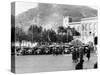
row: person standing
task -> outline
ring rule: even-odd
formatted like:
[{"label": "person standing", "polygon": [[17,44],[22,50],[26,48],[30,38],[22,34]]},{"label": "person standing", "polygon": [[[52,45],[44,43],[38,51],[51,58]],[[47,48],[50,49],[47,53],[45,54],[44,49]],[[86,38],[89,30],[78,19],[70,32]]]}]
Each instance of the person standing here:
[{"label": "person standing", "polygon": [[97,69],[98,67],[97,61],[94,65],[94,69]]},{"label": "person standing", "polygon": [[83,64],[84,60],[80,61],[77,65],[76,63],[75,69],[78,70],[83,69]]},{"label": "person standing", "polygon": [[77,62],[77,57],[78,59],[77,54],[76,48],[75,47],[72,55],[73,62],[77,63],[75,62]]},{"label": "person standing", "polygon": [[79,50],[80,49],[76,48],[76,62],[78,62],[79,54]]},{"label": "person standing", "polygon": [[88,46],[87,55],[86,55],[88,59],[89,62],[90,59],[90,48],[91,50],[90,46]]},{"label": "person standing", "polygon": [[83,61],[83,56],[84,52],[83,51],[83,47],[81,47],[80,50],[80,62]]},{"label": "person standing", "polygon": [[75,56],[74,54],[75,63],[77,63],[77,58],[78,60],[77,54],[77,50],[76,52],[77,48],[75,48]]},{"label": "person standing", "polygon": [[74,63],[75,61],[75,48],[72,48],[72,59]]}]

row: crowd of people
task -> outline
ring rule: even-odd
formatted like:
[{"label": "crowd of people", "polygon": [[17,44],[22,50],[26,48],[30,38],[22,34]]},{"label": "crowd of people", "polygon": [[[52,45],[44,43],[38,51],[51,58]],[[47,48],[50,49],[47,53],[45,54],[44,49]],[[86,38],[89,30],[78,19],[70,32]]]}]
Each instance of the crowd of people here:
[{"label": "crowd of people", "polygon": [[[89,46],[85,47],[74,48],[73,46],[72,50],[73,48],[72,57],[73,63],[76,63],[75,69],[78,70],[83,69],[83,65],[85,60],[84,61],[84,57],[85,55],[89,62],[91,55],[91,50],[92,50],[91,46]],[[97,67],[97,62],[96,62],[93,67],[94,68],[96,69]]]},{"label": "crowd of people", "polygon": [[89,46],[85,47],[81,47],[77,48],[78,47],[74,48],[71,49],[73,49],[72,52],[73,50],[72,54],[72,58],[73,62],[76,62],[74,63],[78,62],[79,58],[81,60],[83,60],[83,56],[86,55],[89,61],[90,57],[90,55],[91,47]]}]

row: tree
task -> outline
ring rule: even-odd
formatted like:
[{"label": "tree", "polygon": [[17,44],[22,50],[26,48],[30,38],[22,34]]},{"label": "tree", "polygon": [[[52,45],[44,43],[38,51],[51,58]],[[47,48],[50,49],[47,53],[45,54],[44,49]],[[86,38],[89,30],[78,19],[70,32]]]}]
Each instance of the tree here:
[{"label": "tree", "polygon": [[50,29],[46,30],[45,28],[44,31],[42,33],[42,40],[46,42],[56,42],[56,32],[54,30]]},{"label": "tree", "polygon": [[46,29],[44,29],[42,33],[42,42],[48,42],[49,41],[48,37],[48,33]]},{"label": "tree", "polygon": [[15,30],[15,40],[18,41],[27,40],[27,36],[23,30],[21,29],[23,28],[16,27]]},{"label": "tree", "polygon": [[76,30],[74,29],[76,28],[72,28],[73,37],[74,36],[80,36],[80,33]]},{"label": "tree", "polygon": [[56,32],[55,31],[51,29],[51,30],[46,31],[48,32],[48,37],[49,41],[54,42],[56,42]]},{"label": "tree", "polygon": [[63,40],[63,36],[58,34],[56,34],[56,41],[60,43],[60,42],[64,42],[61,40]]},{"label": "tree", "polygon": [[42,31],[42,27],[40,26],[35,25],[31,25],[28,31],[34,33],[41,33]]},{"label": "tree", "polygon": [[62,34],[66,32],[65,28],[63,26],[59,26],[58,29],[58,33],[61,33]]},{"label": "tree", "polygon": [[70,27],[64,28],[63,26],[59,26],[58,29],[58,33],[60,33],[62,34],[58,36],[60,37],[58,38],[63,39],[59,41],[66,43],[64,42],[69,42],[73,40],[73,38],[72,29]]},{"label": "tree", "polygon": [[32,41],[37,42],[43,41],[42,40],[42,27],[40,26],[35,25],[31,25],[28,31],[28,35],[29,35],[31,39],[32,37]]}]

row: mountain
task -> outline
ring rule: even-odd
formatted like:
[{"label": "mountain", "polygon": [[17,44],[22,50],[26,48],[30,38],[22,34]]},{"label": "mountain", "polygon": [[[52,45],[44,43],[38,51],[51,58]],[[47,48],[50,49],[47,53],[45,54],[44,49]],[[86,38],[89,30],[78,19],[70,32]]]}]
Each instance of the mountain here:
[{"label": "mountain", "polygon": [[57,27],[62,25],[63,23],[63,18],[64,16],[68,16],[72,18],[72,22],[75,22],[80,21],[81,18],[93,17],[97,16],[97,10],[89,7],[88,6],[84,6],[68,5],[54,4],[40,3],[39,2],[38,7],[34,8],[32,8],[22,13],[17,16],[16,17],[16,26],[22,27],[26,32],[30,26],[31,25],[36,24],[42,26],[42,27],[47,29],[52,28],[55,30],[57,29]]}]

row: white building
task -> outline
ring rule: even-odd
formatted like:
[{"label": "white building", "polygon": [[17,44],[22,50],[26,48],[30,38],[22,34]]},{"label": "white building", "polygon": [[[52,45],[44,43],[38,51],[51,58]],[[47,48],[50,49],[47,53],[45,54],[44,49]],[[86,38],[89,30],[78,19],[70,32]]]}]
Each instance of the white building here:
[{"label": "white building", "polygon": [[94,38],[97,36],[98,30],[98,26],[97,28],[98,24],[98,18],[96,17],[92,17],[88,18],[85,18],[81,19],[81,28],[82,30],[81,35],[82,39],[85,43],[89,41],[94,42]]},{"label": "white building", "polygon": [[63,25],[64,27],[68,27],[69,25],[69,16],[65,17],[63,17]]},{"label": "white building", "polygon": [[[85,43],[90,42],[88,41],[94,42],[94,38],[96,37],[98,32],[97,33],[98,30],[98,26],[97,28],[98,24],[98,18],[96,17],[82,18],[80,22],[71,22],[70,24],[68,18],[70,17],[65,17],[63,23],[64,28],[65,27],[71,26],[69,27],[74,28],[77,30],[77,31],[81,33],[81,36],[77,38],[80,40]],[[67,26],[65,26],[65,25],[66,25]]]}]

